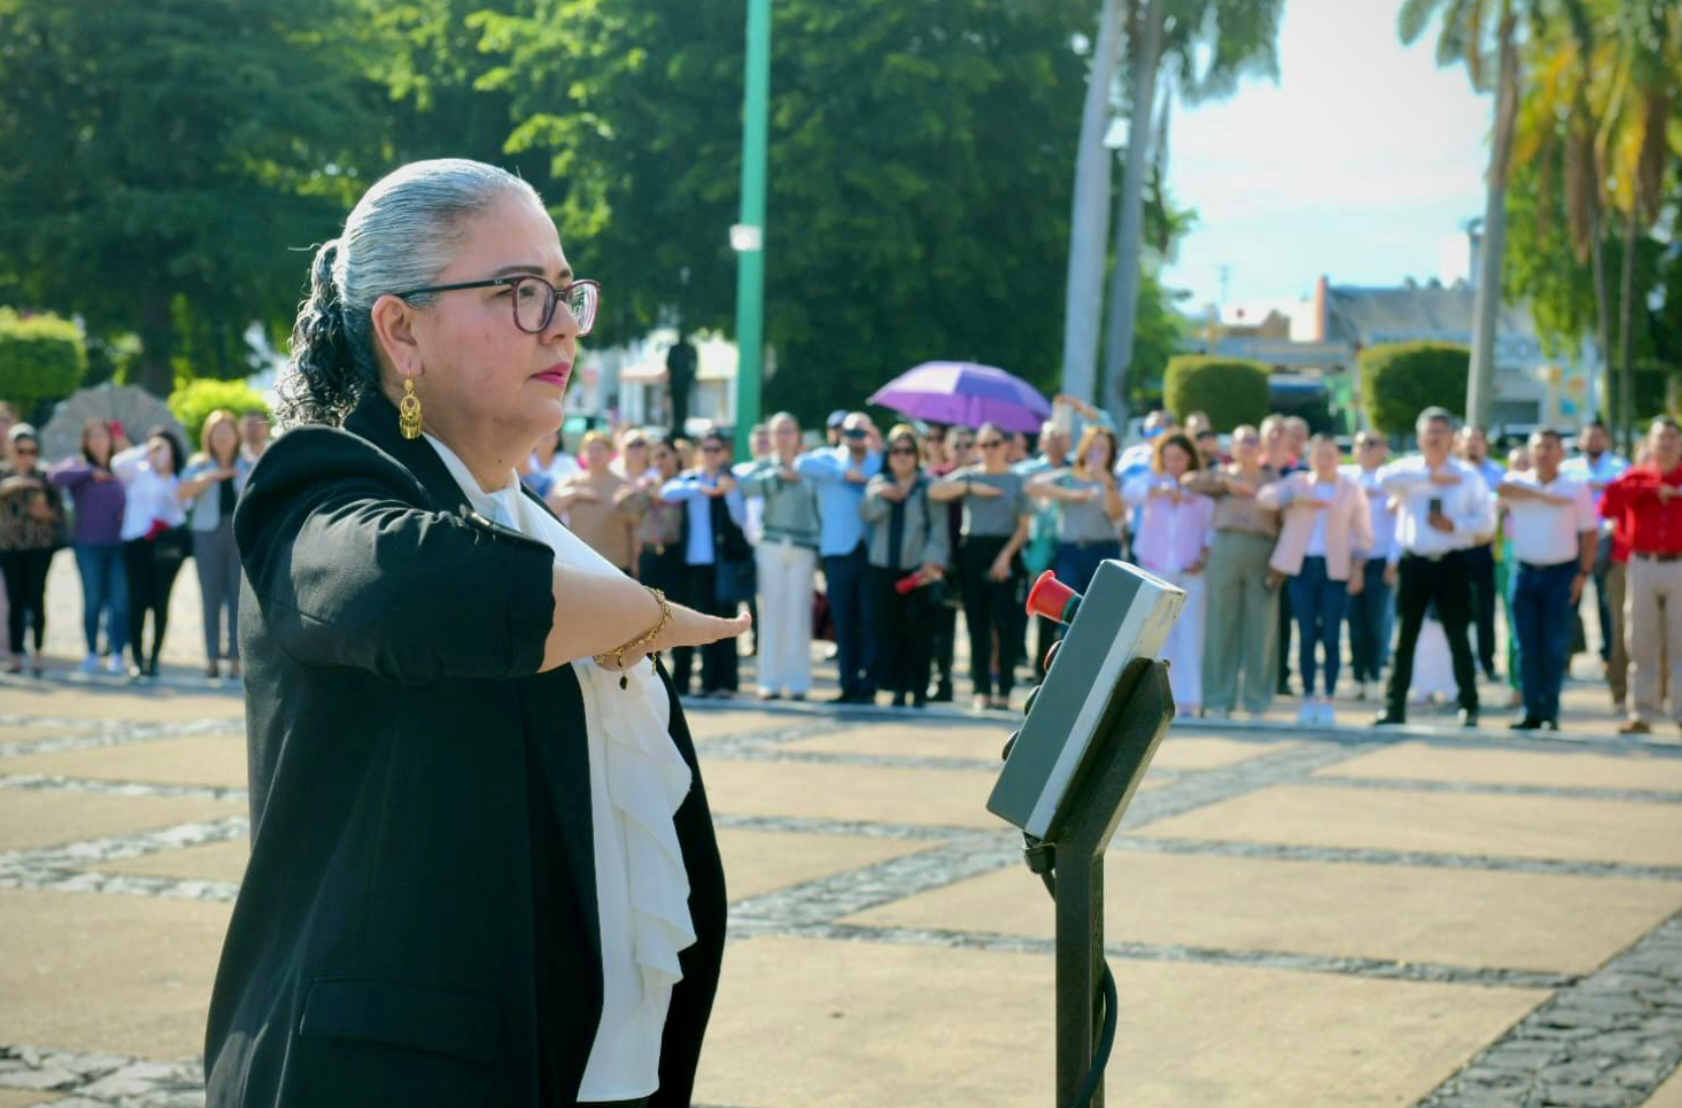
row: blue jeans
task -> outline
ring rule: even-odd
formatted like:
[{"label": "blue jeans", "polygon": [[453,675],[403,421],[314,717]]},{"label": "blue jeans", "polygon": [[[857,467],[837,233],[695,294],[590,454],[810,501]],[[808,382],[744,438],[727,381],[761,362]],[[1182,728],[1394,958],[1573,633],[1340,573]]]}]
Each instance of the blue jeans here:
[{"label": "blue jeans", "polygon": [[852,552],[841,555],[825,555],[822,559],[828,598],[837,642],[840,689],[843,694],[852,697],[869,697],[874,695],[878,676],[876,614],[869,598],[868,558],[862,541]]},{"label": "blue jeans", "polygon": [[1120,541],[1106,542],[1058,543],[1053,567],[1058,580],[1079,592],[1084,593],[1090,585],[1101,560],[1120,558]]},{"label": "blue jeans", "polygon": [[1578,568],[1576,560],[1543,567],[1520,563],[1513,600],[1513,613],[1520,646],[1521,688],[1526,718],[1558,720],[1559,694],[1568,663],[1572,628],[1570,593]]},{"label": "blue jeans", "polygon": [[1299,665],[1305,697],[1314,695],[1316,668],[1316,644],[1322,646],[1324,655],[1324,693],[1329,696],[1335,689],[1341,661],[1341,627],[1348,599],[1347,583],[1328,577],[1324,556],[1305,557],[1300,571],[1288,584],[1292,611],[1298,625]]},{"label": "blue jeans", "polygon": [[1388,658],[1394,619],[1393,586],[1384,581],[1386,563],[1382,558],[1366,561],[1364,568],[1364,586],[1361,595],[1347,598],[1347,608],[1353,671],[1357,681],[1377,681]]},{"label": "blue jeans", "polygon": [[104,612],[107,643],[111,654],[120,657],[127,644],[128,608],[128,591],[121,544],[99,545],[76,544],[74,548],[74,556],[81,580],[84,599],[84,633],[89,654],[99,654],[100,615]]}]

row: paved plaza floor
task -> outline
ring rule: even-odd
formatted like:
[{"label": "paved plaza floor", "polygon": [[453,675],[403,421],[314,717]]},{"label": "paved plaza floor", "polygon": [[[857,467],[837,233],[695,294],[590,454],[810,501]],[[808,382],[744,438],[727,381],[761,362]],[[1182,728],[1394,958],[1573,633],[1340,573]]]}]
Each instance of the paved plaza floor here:
[{"label": "paved plaza floor", "polygon": [[[1682,746],[1670,742],[1273,728],[1213,728],[1182,720],[1167,738],[1107,857],[1108,944],[1120,991],[1120,1027],[1108,1102],[1140,1108],[1416,1105],[1682,1108]],[[705,703],[690,710],[727,868],[732,936],[697,1089],[697,1103],[715,1108],[1052,1108],[1053,910],[1011,832],[983,809],[1010,722],[1003,717]],[[200,1104],[202,1022],[221,941],[246,858],[247,814],[242,705],[236,690],[0,679],[0,1107],[121,1108]]]}]

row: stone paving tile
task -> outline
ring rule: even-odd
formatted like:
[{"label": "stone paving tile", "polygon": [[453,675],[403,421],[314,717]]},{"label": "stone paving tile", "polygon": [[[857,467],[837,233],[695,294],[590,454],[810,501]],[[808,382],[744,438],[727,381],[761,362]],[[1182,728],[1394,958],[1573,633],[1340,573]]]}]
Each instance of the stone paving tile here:
[{"label": "stone paving tile", "polygon": [[1416,742],[1411,742],[1380,749],[1319,773],[1327,778],[1342,776],[1467,783],[1489,783],[1580,788],[1671,791],[1682,791],[1682,758],[1650,750],[1634,749],[1618,754],[1565,751],[1548,753],[1479,749],[1458,749]]},{"label": "stone paving tile", "polygon": [[[1238,951],[1274,951],[1482,967],[1500,967],[1577,974],[1588,973],[1682,907],[1682,883],[1290,861],[1120,853],[1106,857],[1106,933],[1111,941],[1192,946]],[[845,918],[843,924],[983,931],[1051,938],[1054,931],[1053,905],[1024,867],[974,878]]]},{"label": "stone paving tile", "polygon": [[932,848],[936,843],[901,839],[774,832],[722,828],[717,832],[730,899],[738,901]]},{"label": "stone paving tile", "polygon": [[229,905],[154,898],[94,896],[38,890],[0,890],[0,1043],[46,1044],[58,1049],[121,1053],[162,1060],[194,1059],[202,1049],[205,1012],[230,910]]},{"label": "stone paving tile", "polygon": [[1284,785],[1255,792],[1151,826],[1146,835],[1237,841],[1510,855],[1525,857],[1622,861],[1668,866],[1682,864],[1682,813],[1676,806],[1524,796],[1435,794],[1311,786]]},{"label": "stone paving tile", "polygon": [[0,1088],[0,1108],[34,1108],[38,1105],[43,1105],[61,1101],[61,1097],[56,1094],[22,1090],[12,1090]]},{"label": "stone paving tile", "polygon": [[246,812],[246,804],[218,800],[109,795],[80,792],[47,792],[5,788],[0,791],[0,852],[30,849],[200,820],[216,819]]},{"label": "stone paving tile", "polygon": [[997,775],[990,771],[879,768],[787,762],[759,762],[709,759],[702,752],[702,770],[712,808],[719,813],[758,815],[797,815],[987,829],[1001,826],[998,818],[985,810],[985,803]]},{"label": "stone paving tile", "polygon": [[[759,938],[730,947],[698,1085],[698,1099],[753,1108],[798,1104],[839,1108],[907,1104],[930,1108],[1045,1104],[1053,1078],[1050,956]],[[1120,1026],[1106,1094],[1109,1102],[1142,1108],[1323,1106],[1334,1108],[1408,1103],[1430,1090],[1489,1039],[1548,996],[1543,990],[1475,988],[1224,967],[1119,963]],[[800,1043],[798,1051],[766,1050],[766,1043]]]},{"label": "stone paving tile", "polygon": [[193,879],[237,885],[242,879],[250,854],[249,839],[241,838],[149,854],[129,859],[94,863],[87,868],[110,874],[126,874]]},{"label": "stone paving tile", "polygon": [[[244,705],[243,696],[233,689],[224,694],[180,692],[162,687],[140,691],[138,687],[119,682],[68,685],[54,681],[24,682],[0,680],[0,716],[40,716],[98,723],[102,721],[141,722],[173,722],[219,716],[236,722],[243,719]],[[0,739],[10,739],[10,734],[0,734]]]},{"label": "stone paving tile", "polygon": [[0,762],[0,772],[7,774],[37,774],[114,780],[166,782],[246,788],[248,781],[247,749],[244,734],[228,733],[195,735],[107,749],[88,749],[19,756]]}]

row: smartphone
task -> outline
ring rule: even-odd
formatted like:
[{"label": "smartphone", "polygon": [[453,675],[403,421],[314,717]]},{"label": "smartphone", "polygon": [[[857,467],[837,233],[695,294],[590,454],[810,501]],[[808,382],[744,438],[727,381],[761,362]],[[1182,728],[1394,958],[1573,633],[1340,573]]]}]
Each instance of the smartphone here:
[{"label": "smartphone", "polygon": [[1435,497],[1430,499],[1429,504],[1429,508],[1431,515],[1438,515],[1442,514],[1443,508],[1443,499]]}]

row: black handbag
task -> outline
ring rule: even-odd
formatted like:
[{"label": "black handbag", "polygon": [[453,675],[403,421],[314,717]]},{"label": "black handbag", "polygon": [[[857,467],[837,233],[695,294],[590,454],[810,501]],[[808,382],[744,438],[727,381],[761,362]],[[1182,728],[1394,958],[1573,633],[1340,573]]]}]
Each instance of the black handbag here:
[{"label": "black handbag", "polygon": [[729,606],[749,601],[757,592],[757,575],[753,549],[742,530],[730,516],[722,497],[711,501],[710,509],[715,555],[714,598],[720,605]]}]

